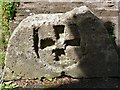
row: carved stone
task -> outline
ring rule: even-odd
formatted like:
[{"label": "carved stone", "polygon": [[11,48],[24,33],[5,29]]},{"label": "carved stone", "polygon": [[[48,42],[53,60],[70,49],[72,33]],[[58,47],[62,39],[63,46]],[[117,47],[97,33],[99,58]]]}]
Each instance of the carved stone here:
[{"label": "carved stone", "polygon": [[5,80],[16,79],[32,79],[44,77],[50,78],[60,76],[62,72],[73,77],[79,78],[84,77],[106,77],[117,76],[118,74],[118,56],[110,38],[108,33],[103,24],[101,20],[94,15],[86,6],[82,6],[77,8],[76,8],[71,11],[65,13],[51,14],[39,14],[37,15],[29,16],[22,21],[14,31],[9,41],[9,42],[6,55],[6,65],[4,78]]}]

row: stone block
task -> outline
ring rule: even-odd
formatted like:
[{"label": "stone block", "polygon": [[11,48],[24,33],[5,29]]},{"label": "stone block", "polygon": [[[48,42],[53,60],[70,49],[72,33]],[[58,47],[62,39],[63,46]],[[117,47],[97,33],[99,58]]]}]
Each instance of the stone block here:
[{"label": "stone block", "polygon": [[114,46],[110,37],[102,22],[99,18],[95,16],[93,12],[85,6],[81,6],[74,9],[70,11],[65,13],[49,14],[41,14],[30,16],[29,16],[23,20],[22,21],[14,31],[9,41],[9,42],[6,55],[6,63],[4,79],[6,80],[17,79],[32,79],[44,77],[51,78],[59,76],[64,72],[67,75],[69,75],[76,78],[87,77],[91,78],[92,77],[111,77],[118,76],[118,56]]}]

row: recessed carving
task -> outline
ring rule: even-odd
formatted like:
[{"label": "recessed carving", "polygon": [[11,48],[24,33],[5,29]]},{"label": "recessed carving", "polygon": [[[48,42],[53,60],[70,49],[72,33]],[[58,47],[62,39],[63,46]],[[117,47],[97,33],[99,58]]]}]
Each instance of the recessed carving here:
[{"label": "recessed carving", "polygon": [[58,61],[59,61],[59,56],[64,55],[65,55],[64,49],[56,49],[51,52],[54,53],[55,53],[55,59],[53,60]]},{"label": "recessed carving", "polygon": [[64,30],[65,26],[63,25],[55,25],[53,26],[55,33],[56,39],[59,39],[61,37],[58,35],[64,33]]},{"label": "recessed carving", "polygon": [[37,56],[38,59],[39,57],[39,55],[38,50],[39,52],[38,44],[39,42],[38,31],[39,28],[35,28],[34,26],[33,31],[33,41],[34,45],[33,45],[35,52]]},{"label": "recessed carving", "polygon": [[40,44],[40,48],[43,49],[47,47],[47,46],[51,46],[55,44],[55,40],[54,42],[51,38],[47,38],[45,39],[41,39]]},{"label": "recessed carving", "polygon": [[67,47],[68,45],[71,46],[80,46],[80,38],[76,38],[78,39],[66,40],[65,43]]}]

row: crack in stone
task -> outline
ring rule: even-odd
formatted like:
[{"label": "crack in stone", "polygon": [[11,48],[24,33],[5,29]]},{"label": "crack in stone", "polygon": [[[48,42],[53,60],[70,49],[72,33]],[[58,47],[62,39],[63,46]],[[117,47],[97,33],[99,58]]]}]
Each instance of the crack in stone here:
[{"label": "crack in stone", "polygon": [[38,54],[39,49],[38,45],[39,41],[38,31],[39,27],[37,28],[34,27],[33,30],[33,40],[34,44],[33,42],[34,46],[34,49],[38,59],[39,57],[40,59],[39,52]]}]

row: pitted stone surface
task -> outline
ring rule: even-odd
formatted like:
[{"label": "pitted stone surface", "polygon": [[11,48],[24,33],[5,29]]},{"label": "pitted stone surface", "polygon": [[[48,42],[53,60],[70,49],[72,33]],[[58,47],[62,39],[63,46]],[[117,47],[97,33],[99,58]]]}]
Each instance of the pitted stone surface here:
[{"label": "pitted stone surface", "polygon": [[61,75],[64,71],[66,75],[70,75],[70,76],[79,78],[84,77],[98,77],[117,76],[118,74],[118,56],[110,38],[102,22],[85,6],[81,6],[81,7],[73,9],[73,10],[65,13],[51,14],[41,14],[30,16],[23,20],[19,25],[14,31],[10,39],[7,50],[6,59],[6,71],[4,77],[5,80],[16,79],[32,79],[44,77],[56,77]]}]

